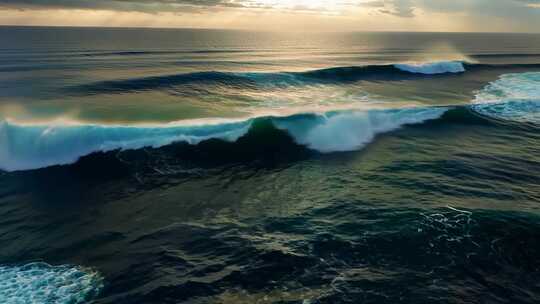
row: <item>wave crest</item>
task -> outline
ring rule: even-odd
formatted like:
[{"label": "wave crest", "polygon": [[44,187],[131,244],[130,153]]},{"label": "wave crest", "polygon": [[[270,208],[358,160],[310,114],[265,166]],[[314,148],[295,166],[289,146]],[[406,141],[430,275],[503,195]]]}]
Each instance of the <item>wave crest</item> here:
[{"label": "wave crest", "polygon": [[343,66],[299,72],[231,72],[209,71],[126,79],[96,82],[69,88],[69,93],[82,94],[112,94],[161,89],[182,86],[185,90],[191,85],[203,86],[232,87],[236,89],[271,89],[320,84],[331,84],[348,83],[366,79],[378,79],[402,77],[408,78],[413,76],[466,72],[464,63],[457,61],[441,61],[438,62],[385,65],[348,66]]},{"label": "wave crest", "polygon": [[329,113],[325,115],[313,116],[309,117],[301,116],[285,119],[275,119],[274,122],[277,128],[285,130],[294,138],[297,143],[322,153],[351,151],[360,149],[373,140],[376,135],[394,130],[404,125],[419,123],[440,117],[446,110],[445,108],[412,108],[410,109],[378,110],[367,111],[339,112]]},{"label": "wave crest", "polygon": [[412,73],[424,74],[428,75],[450,73],[462,73],[466,71],[463,63],[459,61],[443,61],[439,62],[418,63],[406,64],[395,64],[394,67],[400,70]]},{"label": "wave crest", "polygon": [[254,121],[258,119],[269,119],[276,128],[286,131],[293,139],[298,144],[323,153],[349,151],[360,149],[370,142],[378,134],[394,130],[404,125],[418,123],[440,117],[447,108],[407,108],[363,111],[356,110],[329,112],[322,114],[300,114],[287,117],[261,117],[238,122],[227,122],[211,125],[183,126],[165,125],[156,127],[136,126],[72,125],[57,126],[35,125],[22,125],[5,122],[0,125],[0,168],[8,171],[27,170],[74,163],[81,157],[96,152],[104,152],[116,150],[130,150],[148,147],[157,148],[177,142],[183,142],[194,145],[210,139],[217,139],[234,142],[248,133]]},{"label": "wave crest", "polygon": [[124,150],[148,147],[158,148],[176,142],[186,142],[190,144],[197,144],[205,140],[214,138],[229,141],[234,141],[248,132],[251,122],[247,121],[205,125],[187,126],[164,125],[155,127],[139,126],[74,125],[23,125],[6,122],[0,123],[0,169],[9,171],[34,169],[57,165],[70,164],[76,162],[80,157],[96,152],[105,152],[119,149]]}]

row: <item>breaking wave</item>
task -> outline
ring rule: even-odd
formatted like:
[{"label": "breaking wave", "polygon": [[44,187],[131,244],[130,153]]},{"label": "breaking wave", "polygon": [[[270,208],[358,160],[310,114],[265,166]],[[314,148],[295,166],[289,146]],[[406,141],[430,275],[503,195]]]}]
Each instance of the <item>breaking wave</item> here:
[{"label": "breaking wave", "polygon": [[214,138],[229,141],[234,141],[245,134],[249,129],[250,121],[186,126],[178,125],[142,126],[75,125],[28,125],[6,122],[0,123],[0,168],[7,171],[24,170],[74,163],[82,156],[97,152],[105,152],[119,149],[124,150],[139,149],[145,147],[152,147],[156,148],[176,142],[186,142],[190,144],[197,144],[202,141]]},{"label": "breaking wave", "polygon": [[465,72],[465,68],[463,63],[458,61],[444,61],[440,62],[424,63],[402,64],[398,64],[394,65],[397,69],[412,73],[416,73],[430,75],[434,74],[455,73],[460,73]]},{"label": "breaking wave", "polygon": [[340,67],[329,68],[300,72],[231,72],[209,71],[156,76],[96,82],[69,88],[69,92],[75,94],[114,94],[137,91],[153,90],[178,86],[201,85],[212,85],[228,87],[252,89],[259,89],[281,87],[289,87],[318,84],[331,84],[353,82],[365,79],[377,79],[403,77],[424,77],[428,75],[465,72],[465,63],[457,61],[441,61],[439,62],[417,63],[408,63],[389,65],[375,65]]},{"label": "breaking wave", "polygon": [[474,101],[473,110],[483,115],[498,119],[522,122],[527,122],[540,123],[540,72],[528,72],[530,73],[508,74],[502,75],[499,79],[489,84],[482,90],[477,93]]},{"label": "breaking wave", "polygon": [[103,287],[103,278],[96,272],[77,267],[64,265],[62,266],[53,266],[43,263],[33,263],[21,266],[0,266],[0,302],[5,303],[48,303],[69,304],[85,303],[98,295]]},{"label": "breaking wave", "polygon": [[300,116],[283,119],[278,119],[274,120],[274,125],[279,129],[287,131],[295,140],[299,144],[304,145],[311,149],[324,153],[335,152],[341,152],[357,150],[363,147],[373,140],[376,135],[394,130],[404,125],[419,123],[440,117],[446,110],[446,108],[412,108],[410,109],[388,110],[340,112],[336,112],[318,116]]},{"label": "breaking wave", "polygon": [[525,68],[534,69],[540,68],[540,64],[488,64],[470,63],[458,61],[435,61],[437,62],[413,63],[402,63],[386,65],[344,66],[312,70],[300,72],[236,72],[208,71],[174,74],[102,81],[79,85],[66,88],[66,93],[77,95],[122,94],[130,92],[136,92],[176,88],[183,92],[193,90],[197,94],[218,89],[229,88],[236,90],[272,90],[278,88],[291,88],[318,85],[345,85],[364,80],[369,81],[378,81],[395,80],[449,76],[470,72],[489,70],[517,70]]},{"label": "breaking wave", "polygon": [[193,125],[127,126],[87,125],[28,125],[6,122],[0,123],[0,169],[9,171],[27,170],[74,163],[81,157],[96,152],[104,152],[116,150],[132,150],[147,147],[157,148],[174,143],[182,142],[194,145],[212,139],[234,142],[248,133],[253,123],[259,120],[270,120],[274,127],[287,132],[297,144],[323,153],[349,151],[360,149],[373,140],[376,135],[397,129],[404,125],[419,123],[440,117],[447,109],[443,108],[406,108],[404,109],[369,110],[354,110],[329,112],[322,114],[307,113],[284,117],[265,117],[253,118],[243,121]]}]

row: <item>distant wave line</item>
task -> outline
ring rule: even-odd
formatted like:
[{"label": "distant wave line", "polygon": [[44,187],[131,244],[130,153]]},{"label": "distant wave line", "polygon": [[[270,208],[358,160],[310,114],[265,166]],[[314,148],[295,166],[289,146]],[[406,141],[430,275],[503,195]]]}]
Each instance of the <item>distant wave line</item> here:
[{"label": "distant wave line", "polygon": [[459,73],[465,72],[468,64],[457,61],[437,61],[439,62],[416,63],[407,63],[384,65],[351,66],[337,67],[298,72],[231,72],[209,71],[156,76],[118,80],[112,80],[80,85],[68,88],[69,92],[73,94],[115,94],[136,91],[143,91],[192,84],[212,84],[240,88],[255,89],[279,87],[301,86],[319,84],[332,84],[347,83],[370,79],[412,77],[427,77],[438,74]]}]

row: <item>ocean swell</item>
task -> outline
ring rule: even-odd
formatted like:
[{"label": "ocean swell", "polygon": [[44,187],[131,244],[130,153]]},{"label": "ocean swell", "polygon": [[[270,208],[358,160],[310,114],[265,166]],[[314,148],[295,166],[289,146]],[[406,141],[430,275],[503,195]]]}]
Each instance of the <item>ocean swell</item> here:
[{"label": "ocean swell", "polygon": [[234,142],[248,133],[254,121],[258,119],[269,119],[276,128],[286,131],[293,139],[298,144],[323,153],[349,151],[360,149],[374,139],[376,135],[396,129],[404,125],[418,123],[440,117],[447,108],[407,108],[405,109],[395,109],[362,111],[356,110],[329,112],[324,114],[300,114],[287,117],[260,117],[238,122],[225,122],[217,124],[187,125],[137,126],[79,125],[28,125],[6,122],[0,123],[0,169],[9,171],[27,170],[74,163],[81,157],[96,152],[104,152],[116,150],[130,150],[148,147],[157,148],[177,142],[183,142],[194,145],[210,139],[217,139],[230,142]]},{"label": "ocean swell", "polygon": [[205,86],[232,87],[236,89],[268,89],[301,86],[319,84],[335,84],[355,82],[366,79],[407,78],[438,74],[457,73],[465,72],[465,64],[458,61],[441,61],[439,62],[415,63],[407,63],[388,65],[346,66],[335,67],[299,72],[232,72],[210,71],[165,75],[160,75],[147,77],[104,81],[86,84],[68,88],[68,92],[72,94],[113,94],[171,88],[180,86],[187,90],[189,86]]}]

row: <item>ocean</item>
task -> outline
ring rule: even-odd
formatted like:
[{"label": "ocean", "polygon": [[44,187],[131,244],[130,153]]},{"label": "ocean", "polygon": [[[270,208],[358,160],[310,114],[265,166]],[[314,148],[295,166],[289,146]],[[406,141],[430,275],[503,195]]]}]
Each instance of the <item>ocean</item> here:
[{"label": "ocean", "polygon": [[453,33],[286,33],[185,29],[0,27],[0,303],[221,303],[225,304],[260,303],[539,303],[540,290],[540,34]]}]

